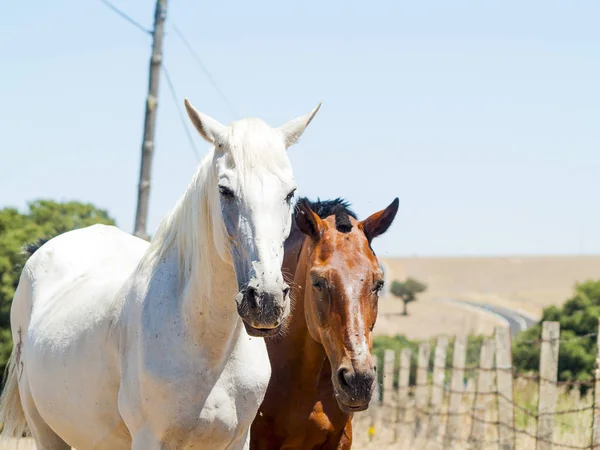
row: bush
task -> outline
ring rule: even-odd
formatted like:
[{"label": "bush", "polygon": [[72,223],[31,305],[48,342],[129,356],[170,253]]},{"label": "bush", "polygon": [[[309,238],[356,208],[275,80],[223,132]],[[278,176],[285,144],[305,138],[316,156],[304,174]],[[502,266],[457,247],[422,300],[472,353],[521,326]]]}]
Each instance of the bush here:
[{"label": "bush", "polygon": [[575,285],[574,294],[562,307],[551,306],[544,309],[542,320],[533,327],[518,335],[513,344],[513,362],[518,372],[538,372],[539,367],[541,331],[543,321],[556,321],[560,323],[561,331],[560,335],[558,376],[560,381],[589,381],[593,379],[594,367],[596,356],[596,336],[584,336],[597,333],[600,314],[600,280],[598,281],[588,281]]},{"label": "bush", "polygon": [[[398,385],[398,374],[400,351],[408,347],[411,351],[411,368],[409,380],[409,384],[413,386],[416,384],[416,375],[418,355],[418,347],[421,342],[429,342],[431,350],[428,371],[430,377],[432,374],[435,351],[436,339],[424,340],[425,341],[410,340],[400,334],[395,336],[376,336],[373,343],[373,354],[377,357],[378,367],[378,382],[380,386],[383,381],[383,371],[379,368],[383,367],[384,353],[386,349],[394,350],[396,356],[394,366],[394,379],[393,384],[396,389]],[[480,350],[485,336],[477,335],[473,335],[467,337],[467,342],[466,367],[473,367],[477,366],[479,362]],[[453,357],[454,345],[455,337],[450,337],[446,358],[446,383],[449,383]],[[465,371],[465,379],[467,379],[476,375],[476,371],[469,370]]]}]

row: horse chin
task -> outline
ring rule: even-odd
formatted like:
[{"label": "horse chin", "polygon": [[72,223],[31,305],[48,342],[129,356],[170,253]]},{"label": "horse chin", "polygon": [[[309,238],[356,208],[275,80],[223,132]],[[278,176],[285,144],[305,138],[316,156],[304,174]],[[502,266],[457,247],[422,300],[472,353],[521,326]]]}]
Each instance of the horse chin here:
[{"label": "horse chin", "polygon": [[250,325],[244,320],[242,320],[245,328],[248,335],[255,337],[262,337],[264,338],[277,336],[280,333],[282,326],[281,324],[273,328],[260,328]]},{"label": "horse chin", "polygon": [[350,414],[367,410],[369,405],[369,402],[368,402],[364,404],[351,406],[344,403],[338,398],[340,397],[336,397],[337,403],[341,410],[345,413]]}]

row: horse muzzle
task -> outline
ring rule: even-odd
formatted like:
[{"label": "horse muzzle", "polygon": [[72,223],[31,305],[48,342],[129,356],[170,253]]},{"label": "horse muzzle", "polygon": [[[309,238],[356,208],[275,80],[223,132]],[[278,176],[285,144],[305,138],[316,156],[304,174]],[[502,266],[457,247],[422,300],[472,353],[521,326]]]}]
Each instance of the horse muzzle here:
[{"label": "horse muzzle", "polygon": [[374,389],[377,377],[376,372],[372,366],[356,368],[351,364],[347,364],[343,363],[332,377],[336,399],[342,411],[349,413],[363,411],[368,408]]},{"label": "horse muzzle", "polygon": [[238,313],[242,319],[247,332],[249,335],[257,337],[268,337],[276,335],[280,332],[282,324],[289,314],[290,310],[289,291],[289,286],[286,284],[274,289],[261,289],[251,282],[245,289],[237,294],[236,299]]}]

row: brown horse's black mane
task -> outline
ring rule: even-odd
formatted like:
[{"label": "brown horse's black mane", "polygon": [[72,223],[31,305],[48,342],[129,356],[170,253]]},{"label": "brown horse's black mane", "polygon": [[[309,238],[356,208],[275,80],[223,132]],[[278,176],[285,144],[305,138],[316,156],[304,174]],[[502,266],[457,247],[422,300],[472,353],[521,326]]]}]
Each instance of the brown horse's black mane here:
[{"label": "brown horse's black mane", "polygon": [[[338,231],[345,233],[350,232],[352,228],[352,224],[349,217],[352,217],[358,221],[357,215],[350,209],[350,203],[342,198],[338,198],[330,200],[321,200],[318,198],[314,202],[305,198],[300,198],[297,202],[306,201],[309,203],[310,207],[319,217],[323,219],[332,215],[335,215],[335,224]],[[298,209],[296,207],[294,215],[294,223],[298,213]]]},{"label": "brown horse's black mane", "polygon": [[33,242],[27,243],[23,246],[23,250],[24,254],[28,256],[26,257],[31,257],[35,252],[47,242],[50,240],[47,238],[40,238]]}]

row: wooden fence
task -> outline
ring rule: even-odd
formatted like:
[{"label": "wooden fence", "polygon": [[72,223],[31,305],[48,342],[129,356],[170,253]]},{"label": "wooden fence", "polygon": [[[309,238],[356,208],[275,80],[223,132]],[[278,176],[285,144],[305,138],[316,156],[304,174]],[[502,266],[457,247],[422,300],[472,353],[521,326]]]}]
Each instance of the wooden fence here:
[{"label": "wooden fence", "polygon": [[[354,428],[358,448],[433,449],[482,449],[519,450],[524,449],[549,450],[554,448],[600,450],[600,351],[597,357],[593,380],[588,382],[570,382],[558,381],[558,361],[561,325],[557,322],[544,322],[541,339],[530,342],[541,346],[539,375],[516,374],[512,363],[511,338],[509,328],[497,327],[493,336],[486,339],[481,346],[479,363],[474,366],[466,366],[467,336],[457,336],[454,342],[452,362],[447,367],[446,358],[449,342],[447,337],[438,338],[433,353],[429,342],[419,345],[416,372],[416,383],[409,385],[411,366],[411,349],[404,349],[398,355],[392,350],[385,350],[383,361],[377,368],[383,372],[383,381],[373,399],[368,411],[356,415]],[[573,339],[599,339],[599,332]]]}]

